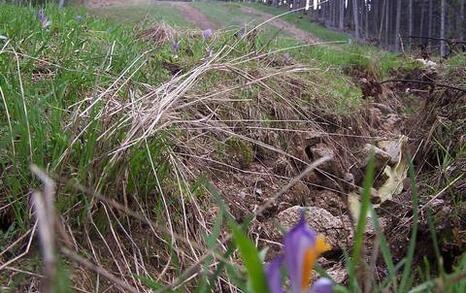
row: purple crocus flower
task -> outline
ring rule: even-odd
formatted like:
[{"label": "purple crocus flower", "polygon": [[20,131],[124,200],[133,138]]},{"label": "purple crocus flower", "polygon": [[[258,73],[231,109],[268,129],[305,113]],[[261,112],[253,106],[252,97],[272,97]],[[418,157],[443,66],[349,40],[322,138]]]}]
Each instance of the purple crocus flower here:
[{"label": "purple crocus flower", "polygon": [[175,55],[177,55],[179,51],[180,45],[180,41],[176,41],[172,43],[172,50]]},{"label": "purple crocus flower", "polygon": [[266,274],[269,287],[271,293],[282,293],[284,292],[281,286],[281,282],[280,267],[285,264],[288,271],[292,293],[332,293],[332,284],[330,280],[319,280],[311,288],[312,276],[312,270],[318,258],[323,252],[327,251],[331,248],[322,235],[318,235],[315,231],[311,230],[308,226],[303,215],[297,225],[292,228],[285,236],[284,241],[284,255],[280,256],[271,262],[267,267]]},{"label": "purple crocus flower", "polygon": [[213,33],[212,29],[207,29],[202,31],[202,35],[204,39],[205,40],[206,40],[210,39],[213,34]]},{"label": "purple crocus flower", "polygon": [[47,29],[51,24],[51,21],[48,20],[45,14],[45,13],[44,9],[40,9],[37,15],[40,23],[43,29]]}]

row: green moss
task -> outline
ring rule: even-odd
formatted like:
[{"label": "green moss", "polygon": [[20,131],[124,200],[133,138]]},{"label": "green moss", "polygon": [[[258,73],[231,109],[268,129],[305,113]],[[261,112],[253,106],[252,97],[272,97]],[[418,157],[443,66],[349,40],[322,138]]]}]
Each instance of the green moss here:
[{"label": "green moss", "polygon": [[217,153],[221,159],[226,161],[229,163],[234,163],[238,164],[242,168],[246,168],[250,166],[254,159],[254,151],[251,143],[245,141],[241,139],[234,137],[230,137],[224,143],[218,142],[217,145]]}]

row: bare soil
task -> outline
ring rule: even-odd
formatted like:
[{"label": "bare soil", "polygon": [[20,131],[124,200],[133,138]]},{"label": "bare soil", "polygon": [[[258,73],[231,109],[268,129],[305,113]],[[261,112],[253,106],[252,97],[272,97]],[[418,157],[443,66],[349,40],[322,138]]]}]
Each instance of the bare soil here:
[{"label": "bare soil", "polygon": [[210,21],[204,14],[194,7],[188,2],[172,1],[155,1],[152,3],[157,4],[158,2],[167,3],[175,7],[183,15],[185,19],[192,23],[201,29],[208,29],[217,28],[218,25]]}]

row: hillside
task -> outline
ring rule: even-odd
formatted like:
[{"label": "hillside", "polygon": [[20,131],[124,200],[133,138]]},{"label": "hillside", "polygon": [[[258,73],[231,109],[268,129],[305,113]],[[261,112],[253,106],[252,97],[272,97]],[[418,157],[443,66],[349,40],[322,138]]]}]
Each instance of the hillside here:
[{"label": "hillside", "polygon": [[275,18],[279,13],[252,3],[142,1],[90,1],[86,7],[77,6],[60,9],[50,3],[41,13],[38,7],[0,4],[0,266],[1,291],[14,292],[266,292],[264,267],[285,249],[281,239],[303,216],[312,229],[324,236],[329,245],[315,267],[316,275],[331,278],[334,292],[463,292],[466,287],[465,225],[466,163],[466,54],[460,53],[448,59],[432,59],[428,64],[411,55],[395,53],[354,41],[350,35],[339,33],[288,14]]}]

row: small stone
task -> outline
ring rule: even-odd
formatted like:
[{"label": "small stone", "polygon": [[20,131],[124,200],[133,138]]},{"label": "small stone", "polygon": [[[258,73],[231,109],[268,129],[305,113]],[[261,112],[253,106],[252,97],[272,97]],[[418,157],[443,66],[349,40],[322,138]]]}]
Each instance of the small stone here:
[{"label": "small stone", "polygon": [[324,235],[332,247],[332,251],[338,251],[336,250],[346,249],[351,242],[353,231],[352,233],[351,225],[343,222],[342,218],[334,216],[325,209],[317,207],[306,207],[294,206],[281,212],[277,215],[277,219],[281,227],[288,230],[294,226],[299,220],[301,216],[301,212],[304,211],[306,220],[310,227],[317,232]]}]

